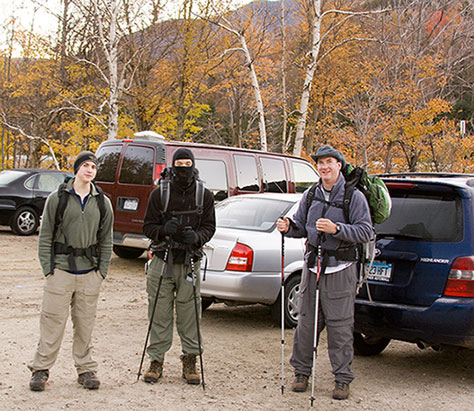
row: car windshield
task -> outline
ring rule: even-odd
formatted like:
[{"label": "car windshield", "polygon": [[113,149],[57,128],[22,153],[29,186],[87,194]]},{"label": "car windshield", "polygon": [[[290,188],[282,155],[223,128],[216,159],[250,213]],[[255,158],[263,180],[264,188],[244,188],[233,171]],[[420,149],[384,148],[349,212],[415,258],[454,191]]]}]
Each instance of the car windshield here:
[{"label": "car windshield", "polygon": [[17,170],[5,170],[0,172],[0,185],[6,185],[18,179],[27,174],[26,172]]},{"label": "car windshield", "polygon": [[245,196],[237,196],[228,201],[223,201],[216,206],[216,223],[217,227],[221,227],[257,231],[270,231],[274,228],[275,223],[279,216],[284,215],[291,208],[294,203],[288,201],[264,198],[245,198]]}]

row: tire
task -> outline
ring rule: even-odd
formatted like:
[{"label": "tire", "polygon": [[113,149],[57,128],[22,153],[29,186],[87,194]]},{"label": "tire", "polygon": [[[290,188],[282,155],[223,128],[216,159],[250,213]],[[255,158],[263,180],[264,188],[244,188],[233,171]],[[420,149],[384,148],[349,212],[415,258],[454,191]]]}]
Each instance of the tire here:
[{"label": "tire", "polygon": [[122,258],[129,259],[134,259],[138,258],[142,255],[145,250],[143,249],[132,247],[120,246],[114,245],[113,248],[114,253],[118,256]]},{"label": "tire", "polygon": [[390,339],[382,337],[372,337],[359,333],[354,333],[354,350],[356,355],[365,356],[371,356],[380,354],[388,345],[390,341]]},{"label": "tire", "polygon": [[[287,281],[284,288],[285,294],[285,299],[284,306],[285,316],[284,320],[285,324],[285,328],[292,328],[296,327],[298,318],[297,306],[299,294],[299,288],[300,284],[301,276],[300,274],[293,274]],[[279,326],[281,326],[281,291],[277,300],[272,306],[272,317],[275,323]]]},{"label": "tire", "polygon": [[214,300],[211,298],[201,297],[201,305],[202,311],[206,310],[208,308],[213,304]]},{"label": "tire", "polygon": [[39,217],[37,212],[32,208],[28,207],[24,207],[18,209],[13,216],[12,220],[10,225],[12,230],[15,234],[23,236],[27,236],[31,235],[35,233],[39,225]]}]

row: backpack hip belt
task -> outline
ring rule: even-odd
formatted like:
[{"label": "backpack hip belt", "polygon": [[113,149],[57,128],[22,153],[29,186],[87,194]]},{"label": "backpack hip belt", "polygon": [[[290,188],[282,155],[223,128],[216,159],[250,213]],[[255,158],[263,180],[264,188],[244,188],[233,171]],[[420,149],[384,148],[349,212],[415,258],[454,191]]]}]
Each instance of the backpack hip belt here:
[{"label": "backpack hip belt", "polygon": [[87,257],[88,259],[94,267],[94,269],[97,269],[96,264],[93,258],[99,256],[97,243],[85,248],[74,248],[63,243],[54,242],[54,254],[68,254],[68,259],[69,269],[73,272],[77,271],[77,267],[74,258],[77,257]]},{"label": "backpack hip belt", "polygon": [[[348,246],[340,247],[334,250],[328,249],[322,249],[322,253],[324,258],[333,257],[339,261],[359,261],[361,257],[361,250],[359,244],[354,244]],[[308,242],[307,245],[307,250],[310,254],[308,260],[308,265],[313,266],[316,259],[317,253],[317,247]]]}]

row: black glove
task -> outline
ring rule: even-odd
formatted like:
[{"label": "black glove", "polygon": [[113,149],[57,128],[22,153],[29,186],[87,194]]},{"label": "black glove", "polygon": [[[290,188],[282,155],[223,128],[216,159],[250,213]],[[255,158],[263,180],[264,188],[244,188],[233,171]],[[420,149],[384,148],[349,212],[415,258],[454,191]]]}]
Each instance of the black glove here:
[{"label": "black glove", "polygon": [[187,229],[185,229],[182,234],[182,243],[190,245],[196,244],[199,238],[197,234],[193,229],[189,228]]},{"label": "black glove", "polygon": [[166,222],[163,228],[163,231],[165,235],[173,236],[178,232],[179,224],[178,220],[176,218],[172,218]]}]

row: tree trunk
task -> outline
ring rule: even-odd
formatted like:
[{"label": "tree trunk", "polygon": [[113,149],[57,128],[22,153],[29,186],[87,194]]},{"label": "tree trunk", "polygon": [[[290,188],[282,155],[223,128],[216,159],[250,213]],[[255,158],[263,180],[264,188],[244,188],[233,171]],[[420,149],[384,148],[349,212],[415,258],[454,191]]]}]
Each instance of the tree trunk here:
[{"label": "tree trunk", "polygon": [[312,36],[313,38],[311,51],[308,56],[309,60],[308,64],[300,102],[299,117],[298,117],[293,154],[297,156],[301,155],[304,140],[304,136],[306,125],[307,113],[308,109],[312,83],[316,67],[316,61],[318,56],[320,45],[321,21],[321,0],[313,0],[314,15]]}]

